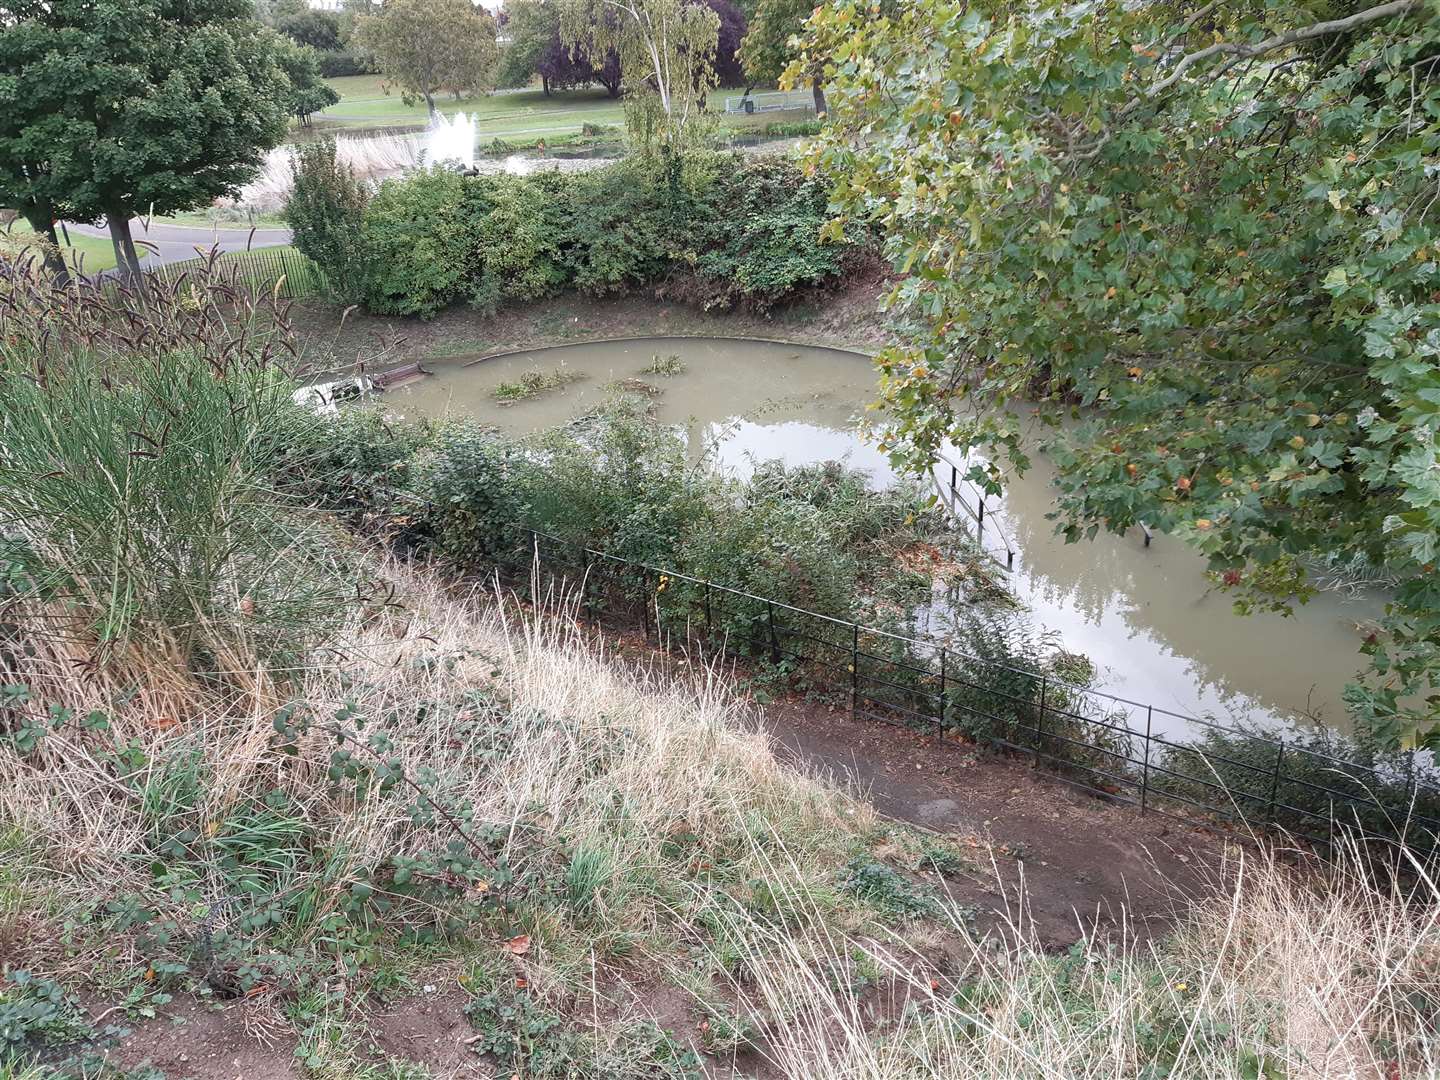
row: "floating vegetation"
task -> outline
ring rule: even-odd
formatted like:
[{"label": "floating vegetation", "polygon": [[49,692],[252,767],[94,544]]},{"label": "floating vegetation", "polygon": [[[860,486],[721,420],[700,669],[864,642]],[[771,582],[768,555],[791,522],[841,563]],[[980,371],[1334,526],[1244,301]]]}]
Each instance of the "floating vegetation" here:
[{"label": "floating vegetation", "polygon": [[649,365],[642,369],[641,374],[654,375],[669,377],[683,374],[686,370],[686,365],[678,354],[673,354],[663,357],[658,354],[654,354]]},{"label": "floating vegetation", "polygon": [[617,379],[605,385],[605,389],[615,392],[635,394],[652,399],[662,396],[664,391],[660,388],[637,378]]},{"label": "floating vegetation", "polygon": [[502,382],[494,389],[493,395],[497,402],[503,405],[513,404],[562,387],[585,378],[583,374],[571,371],[561,367],[549,372],[533,371],[524,372],[516,382]]}]

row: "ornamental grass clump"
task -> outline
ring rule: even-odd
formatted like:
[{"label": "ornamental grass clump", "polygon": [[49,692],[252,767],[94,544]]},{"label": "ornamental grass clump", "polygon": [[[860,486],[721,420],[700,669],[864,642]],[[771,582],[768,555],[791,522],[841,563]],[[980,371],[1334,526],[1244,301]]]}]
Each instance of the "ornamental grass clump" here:
[{"label": "ornamental grass clump", "polygon": [[53,683],[58,694],[76,677],[108,681],[120,692],[141,685],[178,708],[200,683],[254,687],[294,663],[315,638],[340,588],[316,536],[266,481],[288,425],[299,422],[284,311],[272,297],[256,296],[209,265],[167,287],[145,282],[134,292],[103,283],[56,288],[27,275],[8,275],[0,292],[0,622],[6,629],[5,682]]}]

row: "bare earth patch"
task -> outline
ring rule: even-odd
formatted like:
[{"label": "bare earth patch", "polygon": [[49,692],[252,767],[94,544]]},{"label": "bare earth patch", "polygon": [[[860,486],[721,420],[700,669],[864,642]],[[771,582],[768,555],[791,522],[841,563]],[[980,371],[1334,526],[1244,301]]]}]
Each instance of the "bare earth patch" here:
[{"label": "bare earth patch", "polygon": [[[1123,928],[1133,938],[1164,930],[1186,898],[1214,890],[1222,843],[1207,830],[1102,802],[1020,762],[988,753],[968,744],[851,718],[847,713],[790,697],[763,710],[765,728],[794,760],[855,783],[882,814],[944,833],[974,834],[1013,857],[995,859],[994,873],[966,884],[948,882],[952,897],[981,907],[981,925],[1005,917],[1030,922],[1047,948],[1065,948],[1091,929],[1112,937]],[[1024,904],[1017,902],[1023,880]]]},{"label": "bare earth patch", "polygon": [[768,315],[743,312],[709,313],[681,305],[640,297],[600,299],[571,294],[503,310],[489,316],[458,305],[427,321],[365,315],[355,310],[344,316],[341,306],[312,300],[297,304],[292,316],[311,358],[346,365],[363,358],[374,364],[485,355],[501,351],[611,337],[687,335],[773,338],[864,351],[875,351],[891,341],[878,308],[885,281],[879,278],[855,281],[844,288],[817,295],[813,302],[803,299]]},{"label": "bare earth patch", "polygon": [[293,1053],[295,1042],[293,1034],[268,1040],[251,1033],[256,1025],[246,1022],[251,1003],[240,1001],[214,1006],[188,996],[178,996],[157,1018],[135,1024],[130,1033],[105,1052],[106,1063],[117,1069],[130,1070],[146,1064],[162,1071],[168,1080],[183,1080],[189,1076],[201,1080],[289,1080],[302,1074]]}]

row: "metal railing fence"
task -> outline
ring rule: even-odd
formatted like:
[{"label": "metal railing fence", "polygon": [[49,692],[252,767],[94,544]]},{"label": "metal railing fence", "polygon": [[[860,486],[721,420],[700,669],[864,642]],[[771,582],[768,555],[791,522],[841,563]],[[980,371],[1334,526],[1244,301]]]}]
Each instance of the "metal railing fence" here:
[{"label": "metal railing fence", "polygon": [[960,734],[988,746],[1028,757],[1076,787],[1146,811],[1223,818],[1255,828],[1277,827],[1324,848],[1335,844],[1337,830],[1358,829],[1371,839],[1391,839],[1424,854],[1434,851],[1440,831],[1440,782],[1410,754],[1387,761],[1353,761],[1330,753],[1319,736],[1271,735],[1192,717],[1066,681],[1052,672],[1015,664],[1008,658],[975,655],[945,644],[848,621],[659,567],[634,562],[546,533],[525,529],[526,544],[503,569],[516,586],[543,594],[573,589],[583,616],[602,623],[641,627],[647,639],[665,646],[692,642],[760,664],[767,675],[848,703],[852,716],[917,729],[945,739]]}]

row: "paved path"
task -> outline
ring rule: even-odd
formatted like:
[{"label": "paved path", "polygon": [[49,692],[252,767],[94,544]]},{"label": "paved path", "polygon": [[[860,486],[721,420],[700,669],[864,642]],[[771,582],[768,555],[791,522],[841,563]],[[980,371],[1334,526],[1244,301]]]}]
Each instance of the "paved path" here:
[{"label": "paved path", "polygon": [[[290,229],[282,228],[257,228],[252,235],[248,228],[217,228],[182,226],[152,222],[147,230],[140,218],[132,222],[132,236],[144,262],[149,264],[177,262],[195,258],[216,246],[223,251],[241,251],[251,248],[288,244],[291,239]],[[105,226],[66,224],[70,233],[108,239],[109,233]]]}]

